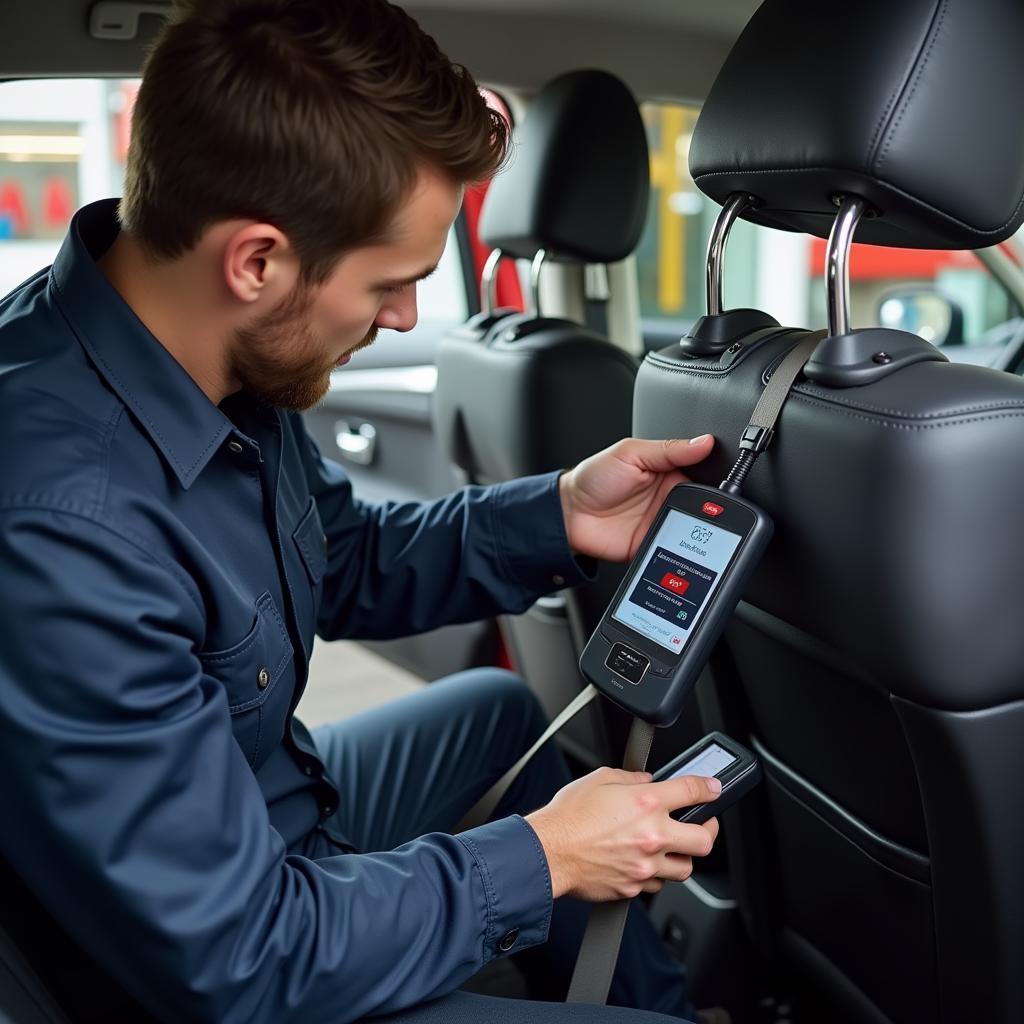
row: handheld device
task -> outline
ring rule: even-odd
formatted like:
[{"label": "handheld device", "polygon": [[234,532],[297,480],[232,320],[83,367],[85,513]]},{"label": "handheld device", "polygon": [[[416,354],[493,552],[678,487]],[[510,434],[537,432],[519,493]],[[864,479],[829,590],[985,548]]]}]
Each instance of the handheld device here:
[{"label": "handheld device", "polygon": [[693,775],[719,778],[722,783],[722,793],[714,801],[679,809],[670,816],[684,823],[702,824],[729,808],[756,785],[762,777],[762,768],[755,754],[729,737],[719,732],[712,732],[682,753],[654,774],[654,781],[661,781],[678,776]]},{"label": "handheld device", "polygon": [[674,487],[630,565],[606,612],[579,659],[581,672],[600,691],[639,718],[658,726],[674,724],[690,691],[734,609],[773,532],[772,520],[752,503],[716,488],[689,483]]}]

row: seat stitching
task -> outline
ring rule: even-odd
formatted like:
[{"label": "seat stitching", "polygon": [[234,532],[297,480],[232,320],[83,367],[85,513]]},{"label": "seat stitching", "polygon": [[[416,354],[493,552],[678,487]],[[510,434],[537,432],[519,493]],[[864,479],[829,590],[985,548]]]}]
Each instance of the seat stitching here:
[{"label": "seat stitching", "polygon": [[873,132],[865,157],[865,168],[871,167],[872,162],[872,155],[889,115],[903,88],[903,83],[892,91]]},{"label": "seat stitching", "polygon": [[849,411],[832,404],[795,391],[793,396],[804,403],[824,408],[833,408],[838,414],[867,422],[876,423],[892,429],[909,431],[920,430],[939,429],[958,426],[970,423],[984,422],[1003,419],[1024,418],[1024,409],[1018,412],[1009,412],[991,415],[950,418],[944,422],[918,423],[898,422],[862,412]]},{"label": "seat stitching", "polygon": [[833,396],[826,391],[804,384],[796,387],[795,392],[818,398],[826,402],[840,404],[849,408],[885,414],[910,419],[942,419],[998,409],[1024,408],[1024,401],[1005,400],[1005,401],[983,403],[960,407],[942,413],[913,413],[898,409],[855,402],[837,396]]},{"label": "seat stitching", "polygon": [[936,22],[931,32],[931,38],[920,64],[917,69],[909,91],[895,120],[889,131],[875,162],[877,168],[881,168],[887,157],[897,130],[901,122],[909,109],[910,103],[914,96],[941,31],[948,9],[948,0],[941,0]]}]

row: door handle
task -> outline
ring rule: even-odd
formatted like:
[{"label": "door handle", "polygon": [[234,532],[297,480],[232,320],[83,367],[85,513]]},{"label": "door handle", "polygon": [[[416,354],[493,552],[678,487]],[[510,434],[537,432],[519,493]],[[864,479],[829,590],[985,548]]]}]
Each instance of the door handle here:
[{"label": "door handle", "polygon": [[376,429],[372,424],[365,422],[355,427],[345,420],[340,420],[335,422],[335,438],[338,449],[347,460],[359,465],[370,465],[375,458],[377,433]]}]

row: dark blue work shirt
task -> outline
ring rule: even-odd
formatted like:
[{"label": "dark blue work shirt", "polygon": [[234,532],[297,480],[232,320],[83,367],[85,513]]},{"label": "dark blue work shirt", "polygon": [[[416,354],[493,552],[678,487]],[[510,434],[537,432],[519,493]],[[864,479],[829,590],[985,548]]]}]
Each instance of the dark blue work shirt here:
[{"label": "dark blue work shirt", "polygon": [[320,456],[298,416],[261,408],[240,393],[216,407],[126,305],[95,264],[117,233],[113,199],[80,210],[52,269],[42,271],[0,302],[0,813],[0,855],[73,939],[154,1014],[173,1021],[344,1022],[450,991],[498,953],[501,936],[518,928],[517,949],[545,940],[552,902],[546,864],[534,833],[518,816],[494,822],[459,837],[429,834],[391,853],[307,859],[297,853],[303,838],[336,810],[338,796],[294,710],[305,684],[313,637],[388,638],[525,608],[555,584],[583,578],[567,544],[554,475],[462,491],[430,504],[368,504],[355,499],[343,470]]}]

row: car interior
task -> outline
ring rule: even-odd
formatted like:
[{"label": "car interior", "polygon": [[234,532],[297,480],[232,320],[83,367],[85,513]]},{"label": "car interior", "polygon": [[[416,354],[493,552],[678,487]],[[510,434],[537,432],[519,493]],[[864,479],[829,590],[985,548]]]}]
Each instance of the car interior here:
[{"label": "car interior", "polygon": [[[775,536],[677,723],[657,731],[650,766],[659,767],[713,729],[757,752],[764,782],[723,816],[719,843],[686,883],[669,883],[647,906],[672,953],[687,965],[695,1004],[727,1008],[736,1024],[847,1022],[851,1024],[1017,1024],[1024,1019],[1024,831],[1020,811],[1024,770],[1024,644],[1018,487],[1011,450],[1024,435],[1024,135],[1015,108],[1024,88],[1024,8],[1015,0],[633,0],[405,0],[404,5],[452,59],[466,65],[515,127],[511,159],[491,183],[468,190],[438,273],[421,287],[419,325],[407,334],[389,333],[333,376],[330,393],[305,419],[322,453],[345,466],[361,498],[402,501],[569,467],[622,438],[716,437],[714,452],[689,475],[713,487],[728,473],[752,408],[786,353],[816,330],[823,333],[745,490],[775,520]],[[6,0],[0,13],[0,295],[51,261],[75,208],[119,189],[132,101],[146,47],[171,6],[164,3]],[[366,646],[383,676],[392,664],[426,683],[466,667],[503,664],[521,674],[552,718],[584,689],[578,658],[623,578],[624,566],[602,563],[593,582],[543,598],[525,613]],[[97,1020],[50,982],[59,949],[42,949],[0,899],[0,1019],[21,1023]],[[600,698],[562,730],[558,740],[577,774],[621,763],[631,715]],[[508,971],[481,980],[478,990],[519,995]],[[4,890],[20,883],[0,864]]]}]

